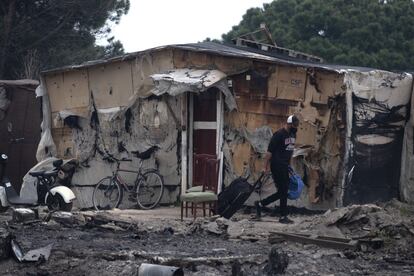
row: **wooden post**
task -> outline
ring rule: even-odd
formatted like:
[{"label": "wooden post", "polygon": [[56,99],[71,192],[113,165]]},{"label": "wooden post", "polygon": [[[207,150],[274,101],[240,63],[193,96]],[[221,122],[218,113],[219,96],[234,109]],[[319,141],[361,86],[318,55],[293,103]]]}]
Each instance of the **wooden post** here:
[{"label": "wooden post", "polygon": [[183,94],[181,98],[181,195],[183,195],[187,189],[188,165],[188,143],[187,136],[188,126],[187,121],[188,117],[187,100],[188,95],[187,94]]}]

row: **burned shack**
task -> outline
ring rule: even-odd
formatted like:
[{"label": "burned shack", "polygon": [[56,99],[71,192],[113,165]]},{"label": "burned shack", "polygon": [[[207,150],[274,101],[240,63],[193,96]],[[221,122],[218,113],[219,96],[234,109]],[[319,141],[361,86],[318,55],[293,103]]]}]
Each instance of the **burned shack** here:
[{"label": "burned shack", "polygon": [[[288,115],[296,114],[301,120],[297,138],[297,147],[294,153],[294,168],[304,177],[306,188],[297,204],[311,208],[328,208],[353,203],[362,203],[389,199],[407,191],[407,186],[400,181],[401,150],[412,89],[412,75],[405,73],[394,73],[372,69],[323,64],[315,57],[295,52],[280,53],[269,48],[261,49],[207,42],[202,43],[164,46],[105,60],[88,62],[77,66],[60,68],[43,72],[38,92],[43,100],[43,114],[42,135],[37,154],[38,161],[48,156],[58,156],[62,158],[77,158],[83,167],[74,175],[78,204],[83,207],[91,206],[93,185],[100,179],[111,174],[113,164],[104,161],[102,156],[109,153],[119,157],[127,156],[131,150],[144,150],[155,144],[161,148],[151,160],[145,162],[145,166],[158,168],[167,186],[162,202],[169,203],[177,201],[179,194],[191,186],[194,175],[200,173],[193,156],[202,153],[215,155],[220,161],[218,183],[219,189],[247,171],[255,177],[262,168],[268,142],[275,130],[283,126]],[[264,188],[264,193],[270,193],[273,187],[269,185]],[[136,160],[125,167],[138,165]]]}]

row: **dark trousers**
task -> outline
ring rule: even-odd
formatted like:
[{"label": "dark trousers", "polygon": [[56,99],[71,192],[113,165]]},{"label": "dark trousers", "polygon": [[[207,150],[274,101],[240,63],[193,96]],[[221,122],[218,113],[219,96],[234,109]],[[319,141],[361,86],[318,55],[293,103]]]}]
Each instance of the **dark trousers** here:
[{"label": "dark trousers", "polygon": [[272,175],[275,185],[277,189],[277,192],[262,200],[261,203],[264,207],[265,206],[275,201],[280,200],[280,204],[281,216],[285,216],[288,214],[287,205],[287,201],[289,182],[289,173],[287,165],[278,165],[276,166],[272,166]]}]

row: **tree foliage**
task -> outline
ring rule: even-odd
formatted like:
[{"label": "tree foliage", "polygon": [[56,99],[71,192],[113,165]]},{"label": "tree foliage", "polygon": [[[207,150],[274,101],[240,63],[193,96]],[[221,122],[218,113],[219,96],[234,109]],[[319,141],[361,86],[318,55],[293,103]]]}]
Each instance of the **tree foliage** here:
[{"label": "tree foliage", "polygon": [[243,17],[242,21],[229,32],[223,35],[223,40],[228,42],[239,35],[256,30],[261,23],[265,23],[270,30],[278,46],[289,48],[320,56],[328,62],[359,66],[364,66],[392,70],[409,70],[414,68],[414,0],[276,0],[268,4],[264,4],[263,8],[253,8],[248,10]]},{"label": "tree foliage", "polygon": [[[122,15],[126,14],[129,9],[129,0],[1,0],[0,5],[0,79],[9,78],[36,77],[39,70],[81,62],[86,60],[112,56],[123,53],[123,45],[110,36],[110,25],[118,23]],[[96,46],[96,40],[108,38],[108,46]]]}]

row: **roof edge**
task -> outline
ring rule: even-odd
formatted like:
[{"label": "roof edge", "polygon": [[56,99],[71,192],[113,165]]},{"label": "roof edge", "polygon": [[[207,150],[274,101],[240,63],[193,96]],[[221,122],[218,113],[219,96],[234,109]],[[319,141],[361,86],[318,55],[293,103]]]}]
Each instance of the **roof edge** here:
[{"label": "roof edge", "polygon": [[39,85],[41,83],[37,80],[29,79],[22,79],[18,80],[0,80],[0,85],[13,86],[33,86],[35,87]]}]

